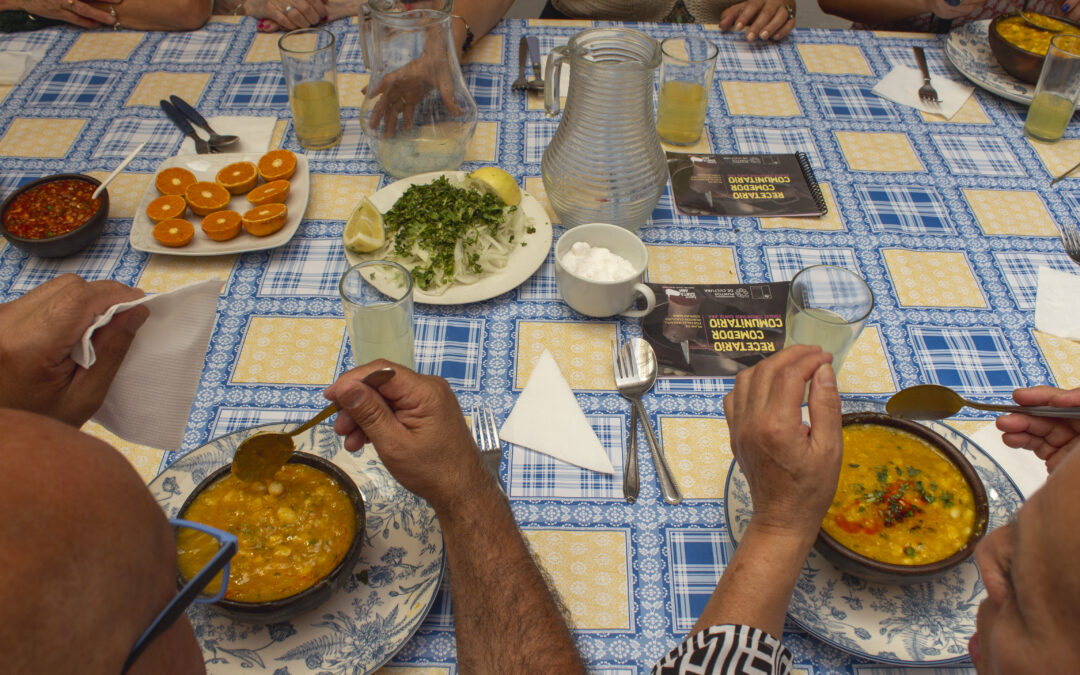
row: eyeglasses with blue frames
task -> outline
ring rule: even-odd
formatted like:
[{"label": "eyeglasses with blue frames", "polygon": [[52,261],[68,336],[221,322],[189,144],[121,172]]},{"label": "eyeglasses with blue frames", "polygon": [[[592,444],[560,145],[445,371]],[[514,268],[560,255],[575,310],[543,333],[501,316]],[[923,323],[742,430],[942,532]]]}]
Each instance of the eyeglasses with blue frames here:
[{"label": "eyeglasses with blue frames", "polygon": [[[227,532],[195,522],[179,519],[169,519],[169,523],[175,528],[188,528],[205,533],[218,541],[219,548],[213,556],[185,585],[157,616],[146,630],[137,640],[131,650],[121,672],[126,672],[150,643],[170,627],[191,603],[213,603],[222,599],[226,593],[229,575],[229,562],[237,551],[238,545],[237,537]],[[212,596],[200,595],[220,571],[222,575],[220,587]]]}]

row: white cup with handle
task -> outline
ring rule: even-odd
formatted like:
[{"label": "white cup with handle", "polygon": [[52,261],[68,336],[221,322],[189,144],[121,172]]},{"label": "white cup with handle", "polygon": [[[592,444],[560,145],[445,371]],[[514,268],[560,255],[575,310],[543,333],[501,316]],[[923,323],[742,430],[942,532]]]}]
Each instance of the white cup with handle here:
[{"label": "white cup with handle", "polygon": [[[593,317],[608,317],[619,315],[630,317],[641,317],[652,311],[656,303],[655,294],[643,281],[648,261],[648,252],[642,241],[634,232],[615,225],[603,223],[591,223],[577,226],[564,233],[557,242],[555,248],[555,275],[559,292],[566,303],[581,314]],[[604,248],[628,262],[634,271],[623,278],[611,281],[593,279],[580,272],[573,272],[564,265],[564,258],[575,244],[583,242],[594,248]],[[638,296],[644,297],[646,305],[644,309],[633,309]]]}]

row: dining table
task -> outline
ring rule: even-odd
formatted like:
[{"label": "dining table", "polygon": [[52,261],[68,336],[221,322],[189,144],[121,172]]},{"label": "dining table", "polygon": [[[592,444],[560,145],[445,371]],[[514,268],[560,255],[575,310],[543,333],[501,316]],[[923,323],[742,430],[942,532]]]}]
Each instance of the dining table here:
[{"label": "dining table", "polygon": [[[837,375],[845,410],[878,409],[894,391],[923,382],[947,385],[968,398],[1007,404],[1014,388],[1037,385],[1080,387],[1080,343],[1034,329],[1039,268],[1076,273],[1058,235],[1080,219],[1080,176],[1049,184],[1080,157],[1080,126],[1073,121],[1058,144],[1031,141],[1022,134],[1026,106],[979,86],[951,120],[894,103],[871,91],[894,66],[916,67],[913,46],[923,46],[932,76],[965,82],[946,54],[947,35],[797,28],[782,41],[752,41],[709,25],[505,19],[466,52],[461,69],[479,112],[462,170],[495,165],[510,173],[551,219],[554,239],[564,232],[545,195],[540,162],[560,120],[545,113],[542,93],[514,90],[520,37],[536,36],[543,55],[589,26],[620,25],[655,37],[703,33],[719,47],[702,139],[681,153],[806,153],[828,205],[821,217],[765,218],[687,215],[676,210],[669,185],[639,235],[648,248],[648,281],[675,284],[745,284],[786,281],[810,264],[838,265],[860,273],[874,293],[874,309]],[[38,258],[0,240],[0,301],[10,301],[61,273],[113,280],[157,294],[205,280],[223,281],[213,328],[180,449],[163,450],[124,440],[91,420],[83,430],[115,445],[149,483],[197,448],[255,425],[305,421],[325,406],[322,390],[354,365],[337,285],[348,264],[341,238],[345,221],[361,199],[395,182],[379,166],[361,130],[359,112],[368,80],[355,17],[328,24],[338,41],[338,86],[344,129],[340,143],[325,150],[306,150],[297,143],[275,35],[258,32],[256,19],[216,15],[199,31],[161,32],[56,27],[4,36],[0,49],[36,54],[41,60],[16,84],[0,86],[0,196],[43,175],[76,171],[102,178],[142,142],[146,147],[108,188],[112,207],[104,232],[88,249],[63,258]],[[644,674],[692,628],[731,555],[745,509],[728,478],[734,460],[722,402],[735,377],[662,377],[643,400],[685,499],[676,506],[663,501],[652,461],[640,442],[641,497],[632,504],[623,499],[622,475],[631,409],[612,379],[611,342],[643,335],[639,318],[586,318],[560,300],[551,251],[524,282],[487,299],[415,306],[415,369],[448,380],[465,412],[486,404],[500,424],[508,417],[544,351],[550,352],[615,469],[612,475],[590,471],[508,443],[500,469],[515,519],[563,603],[589,672],[617,675]],[[158,166],[181,153],[182,137],[157,104],[176,93],[209,117],[255,117],[266,125],[265,148],[285,147],[307,159],[308,202],[294,234],[273,248],[191,256],[141,250],[129,236]],[[798,673],[889,674],[928,664],[941,673],[973,672],[965,647],[983,589],[974,568],[940,583],[886,589],[835,574],[809,561],[800,580],[783,637]],[[376,602],[357,616],[317,612],[285,624],[246,626],[191,609],[210,673],[457,673],[450,580],[443,570],[423,603],[405,608],[416,621],[385,650],[387,619]],[[967,409],[937,428],[963,446],[998,499],[991,525],[1001,524],[1024,500],[1011,475],[971,439],[993,416]],[[382,560],[381,572],[409,564],[391,549]],[[333,640],[306,639],[316,625],[333,625]],[[357,580],[394,585],[371,565]],[[394,531],[411,527],[406,516],[382,525]]]}]

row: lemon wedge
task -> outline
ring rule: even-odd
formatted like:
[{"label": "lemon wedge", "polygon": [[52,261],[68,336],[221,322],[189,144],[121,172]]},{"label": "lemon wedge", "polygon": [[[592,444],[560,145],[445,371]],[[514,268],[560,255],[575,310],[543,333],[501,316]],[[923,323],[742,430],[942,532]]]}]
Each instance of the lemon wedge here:
[{"label": "lemon wedge", "polygon": [[496,167],[483,167],[468,174],[466,178],[466,187],[493,194],[508,206],[515,206],[521,201],[521,190],[513,177],[503,169]]},{"label": "lemon wedge", "polygon": [[375,251],[385,244],[385,233],[382,216],[366,196],[352,212],[345,226],[343,236],[344,244],[347,249],[357,253],[367,253]]}]

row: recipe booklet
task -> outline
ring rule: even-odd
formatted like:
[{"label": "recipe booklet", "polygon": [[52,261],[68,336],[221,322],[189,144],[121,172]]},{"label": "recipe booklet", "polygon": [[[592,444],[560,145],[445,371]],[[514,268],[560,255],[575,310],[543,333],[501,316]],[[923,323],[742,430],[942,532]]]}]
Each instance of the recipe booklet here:
[{"label": "recipe booklet", "polygon": [[676,377],[694,376],[703,377],[731,376],[782,349],[785,337],[785,311],[790,282],[773,282],[756,284],[698,285],[648,283],[657,298],[655,308],[643,318],[642,329],[644,337],[656,353],[661,376]]},{"label": "recipe booklet", "polygon": [[667,160],[675,203],[679,211],[689,215],[745,216],[750,217],[786,217],[821,216],[827,214],[827,206],[808,159],[804,153],[784,154],[745,154],[737,155],[668,153]]}]

